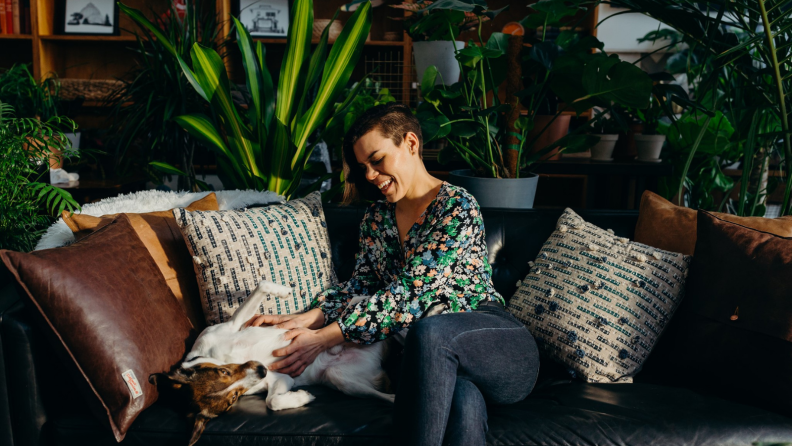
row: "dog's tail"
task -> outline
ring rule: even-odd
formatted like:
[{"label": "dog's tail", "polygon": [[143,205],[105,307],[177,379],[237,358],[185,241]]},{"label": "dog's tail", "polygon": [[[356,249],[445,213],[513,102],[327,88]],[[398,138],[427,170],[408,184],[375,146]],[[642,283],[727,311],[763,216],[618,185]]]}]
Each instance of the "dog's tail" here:
[{"label": "dog's tail", "polygon": [[234,314],[231,321],[231,325],[235,331],[240,330],[247,321],[253,317],[266,295],[272,295],[281,298],[287,298],[292,292],[291,288],[268,281],[262,280],[257,287],[247,298],[240,308]]}]

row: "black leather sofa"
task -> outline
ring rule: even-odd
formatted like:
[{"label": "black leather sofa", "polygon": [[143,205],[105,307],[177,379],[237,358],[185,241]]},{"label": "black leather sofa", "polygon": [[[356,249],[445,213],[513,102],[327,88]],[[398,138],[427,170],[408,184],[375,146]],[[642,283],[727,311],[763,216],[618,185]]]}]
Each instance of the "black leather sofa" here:
[{"label": "black leather sofa", "polygon": [[[665,370],[662,364],[652,363],[651,356],[632,384],[589,384],[570,379],[559,366],[543,358],[539,379],[533,393],[524,401],[511,405],[489,407],[488,445],[697,445],[747,445],[757,442],[792,442],[792,418],[669,383],[685,375],[683,370]],[[54,445],[115,445],[112,433],[89,414],[85,404],[75,393],[69,376],[65,376],[36,327],[31,325],[25,308],[5,270],[0,288],[0,445],[15,446]],[[326,388],[311,387],[316,400],[304,408],[270,413],[259,396],[243,397],[229,413],[211,422],[197,445],[385,445],[391,425],[390,405],[379,401],[356,399]],[[483,210],[495,286],[508,299],[515,291],[515,282],[527,273],[528,265],[553,229],[560,210],[511,211],[488,209]],[[123,444],[152,446],[186,445],[191,429],[189,422],[158,402],[135,421]],[[357,244],[357,231],[363,208],[327,207],[326,212],[336,268],[340,278],[349,277]],[[595,225],[613,229],[618,235],[632,237],[637,212],[583,211],[579,213]]]}]

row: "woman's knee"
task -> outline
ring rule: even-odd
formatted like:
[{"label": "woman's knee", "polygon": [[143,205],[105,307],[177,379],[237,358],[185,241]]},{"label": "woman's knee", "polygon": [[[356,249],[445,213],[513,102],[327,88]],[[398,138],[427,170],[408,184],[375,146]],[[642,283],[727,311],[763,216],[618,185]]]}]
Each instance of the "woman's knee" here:
[{"label": "woman's knee", "polygon": [[434,316],[425,318],[418,321],[408,331],[405,341],[406,344],[431,345],[444,345],[449,337],[449,329],[445,315],[436,315]]}]

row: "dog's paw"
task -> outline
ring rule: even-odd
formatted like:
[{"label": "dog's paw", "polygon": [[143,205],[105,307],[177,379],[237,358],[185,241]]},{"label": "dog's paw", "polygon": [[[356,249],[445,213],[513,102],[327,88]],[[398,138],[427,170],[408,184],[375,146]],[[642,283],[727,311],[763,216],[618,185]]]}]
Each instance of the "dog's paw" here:
[{"label": "dog's paw", "polygon": [[268,402],[268,406],[271,410],[276,411],[294,408],[301,407],[309,403],[315,399],[313,395],[304,390],[298,390],[279,395],[274,397]]}]

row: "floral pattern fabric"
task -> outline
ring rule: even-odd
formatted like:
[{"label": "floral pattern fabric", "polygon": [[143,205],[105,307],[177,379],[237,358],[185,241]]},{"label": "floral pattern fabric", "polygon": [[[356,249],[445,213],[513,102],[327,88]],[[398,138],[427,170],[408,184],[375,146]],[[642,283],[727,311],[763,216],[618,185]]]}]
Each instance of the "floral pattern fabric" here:
[{"label": "floral pattern fabric", "polygon": [[[351,279],[317,295],[310,306],[321,308],[325,316],[325,325],[337,321],[347,341],[368,344],[383,340],[409,327],[434,303],[443,303],[447,307],[443,313],[475,310],[482,301],[491,300],[506,303],[492,285],[483,221],[478,204],[467,191],[444,182],[437,196],[408,231],[408,239],[401,245],[395,215],[395,204],[383,200],[372,204],[368,209],[360,226],[360,250],[356,257],[356,265]],[[369,296],[354,306],[348,305],[355,295]]]}]

